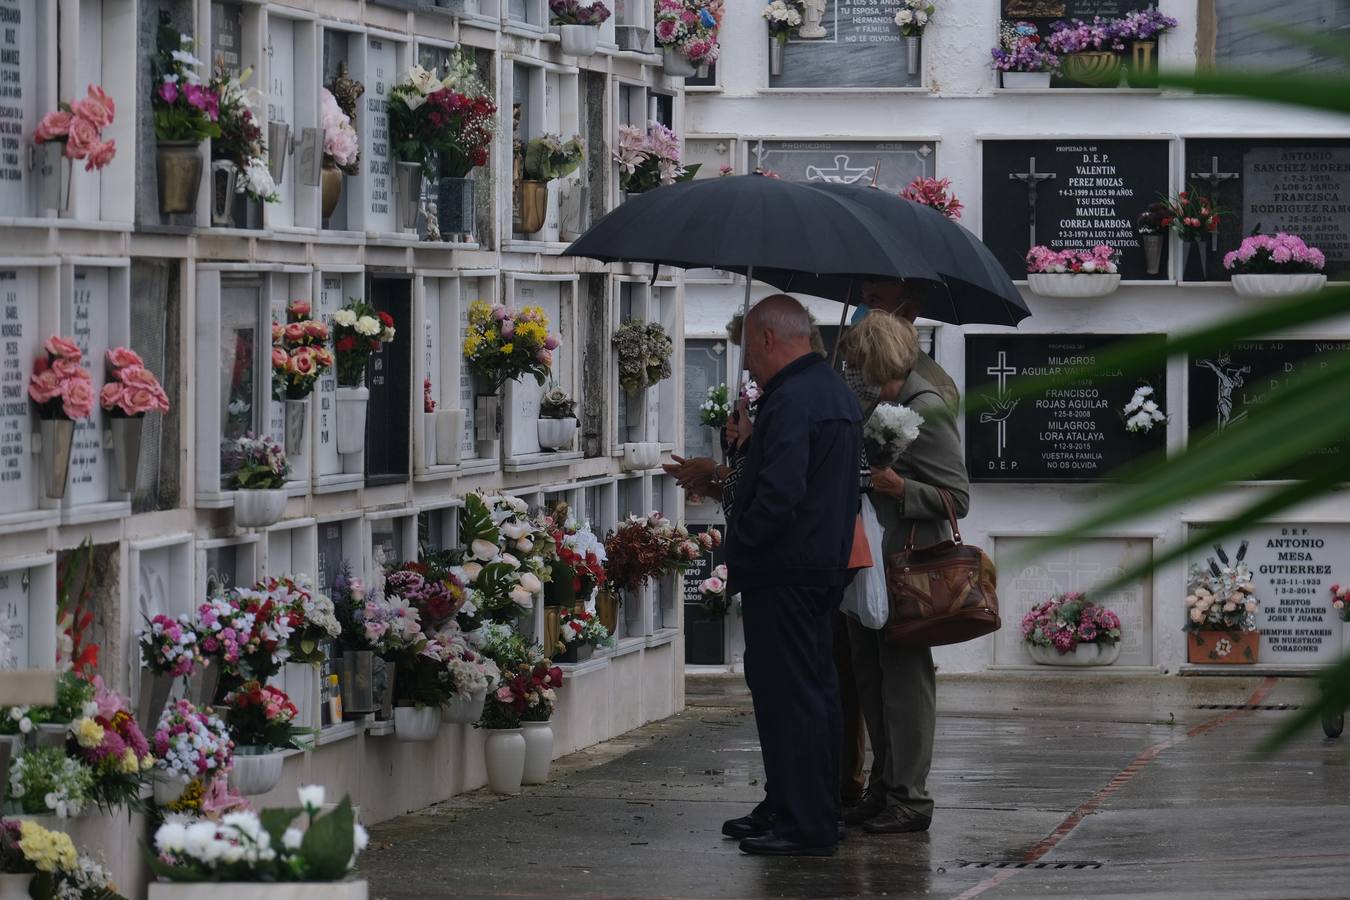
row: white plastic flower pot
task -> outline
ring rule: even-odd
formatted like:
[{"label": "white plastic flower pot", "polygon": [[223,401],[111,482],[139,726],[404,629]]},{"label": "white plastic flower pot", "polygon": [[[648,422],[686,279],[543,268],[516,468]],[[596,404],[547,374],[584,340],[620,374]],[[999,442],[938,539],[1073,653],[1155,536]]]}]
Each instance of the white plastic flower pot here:
[{"label": "white plastic flower pot", "polygon": [[563,24],[558,27],[561,39],[561,50],[566,55],[577,57],[587,57],[594,54],[597,48],[600,27],[592,25]]},{"label": "white plastic flower pot", "polygon": [[341,881],[337,882],[291,882],[275,883],[253,882],[200,882],[196,883],[152,882],[148,888],[148,900],[232,900],[239,897],[247,897],[251,900],[367,900],[369,894],[367,881]]},{"label": "white plastic flower pot", "polygon": [[462,455],[461,439],[464,432],[465,413],[464,409],[449,409],[436,411],[436,464],[441,465],[452,465],[460,463]]},{"label": "white plastic flower pot", "polygon": [[663,51],[663,67],[667,75],[674,77],[694,77],[697,72],[697,67],[679,51],[671,47],[665,47]]},{"label": "white plastic flower pot", "polygon": [[473,725],[481,719],[485,704],[486,696],[486,689],[466,695],[458,695],[447,703],[442,709],[442,721],[449,724]]},{"label": "white plastic flower pot", "polygon": [[438,413],[433,412],[424,414],[422,442],[424,467],[429,468],[436,465],[438,437],[436,425]]},{"label": "white plastic flower pot", "polygon": [[522,784],[541,784],[547,782],[552,760],[554,737],[550,722],[522,722],[525,753],[522,780]]},{"label": "white plastic flower pot", "polygon": [[31,873],[24,874],[12,873],[0,873],[0,900],[29,900],[30,896],[29,892],[31,883],[36,876]]},{"label": "white plastic flower pot", "polygon": [[363,452],[365,445],[367,411],[369,399],[369,389],[365,387],[347,387],[339,386],[336,391],[336,401],[337,447],[340,454],[353,454]]},{"label": "white plastic flower pot", "polygon": [[433,706],[418,707],[412,706],[398,706],[393,709],[394,733],[396,740],[406,742],[424,742],[434,740],[438,734],[441,717],[440,708]]},{"label": "white plastic flower pot", "polygon": [[1118,658],[1121,651],[1120,642],[1111,644],[1079,643],[1072,653],[1061,654],[1054,647],[1026,644],[1028,653],[1037,664],[1052,666],[1071,667],[1103,666],[1113,664]]},{"label": "white plastic flower pot", "polygon": [[1028,277],[1028,284],[1031,290],[1039,296],[1058,299],[1082,299],[1102,297],[1113,293],[1119,286],[1121,278],[1120,274],[1078,274],[1030,273]]},{"label": "white plastic flower pot", "polygon": [[488,729],[485,746],[485,763],[490,787],[494,792],[504,794],[518,794],[522,783],[526,752],[526,742],[521,728],[511,729]]},{"label": "white plastic flower pot", "polygon": [[188,784],[178,777],[161,771],[156,771],[153,782],[153,795],[156,805],[162,807],[175,802],[181,798]]},{"label": "white plastic flower pot", "polygon": [[640,471],[654,468],[660,460],[660,444],[651,442],[624,443],[624,468],[629,471]]},{"label": "white plastic flower pot", "polygon": [[1017,90],[1049,89],[1052,75],[1048,72],[1006,72],[1002,72],[1002,85],[1004,89]]},{"label": "white plastic flower pot", "polygon": [[576,418],[554,419],[541,418],[537,420],[538,428],[538,442],[542,450],[553,451],[572,448],[578,424]]},{"label": "white plastic flower pot", "polygon": [[285,509],[287,494],[284,489],[270,489],[266,490],[235,490],[234,515],[236,526],[240,528],[263,528],[271,526],[281,519]]},{"label": "white plastic flower pot", "polygon": [[229,784],[242,795],[251,796],[263,794],[273,789],[280,781],[284,765],[284,756],[279,752],[266,748],[241,747],[236,749],[233,758],[233,766],[229,774]]},{"label": "white plastic flower pot", "polygon": [[1244,297],[1262,298],[1289,297],[1320,291],[1326,283],[1326,275],[1319,273],[1296,273],[1294,274],[1236,274],[1231,277],[1232,286],[1237,294]]}]

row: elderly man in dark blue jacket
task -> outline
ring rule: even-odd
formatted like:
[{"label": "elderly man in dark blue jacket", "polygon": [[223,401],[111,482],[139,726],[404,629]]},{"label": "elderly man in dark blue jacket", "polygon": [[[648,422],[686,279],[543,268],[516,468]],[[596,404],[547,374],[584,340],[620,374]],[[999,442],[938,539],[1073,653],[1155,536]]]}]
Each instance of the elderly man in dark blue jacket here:
[{"label": "elderly man in dark blue jacket", "polygon": [[862,413],[853,395],[821,355],[811,351],[811,319],[796,299],[776,294],[756,304],[745,321],[743,342],[746,366],[763,391],[735,496],[726,542],[729,590],[741,593],[746,646],[746,677],[752,694],[767,779],[767,802],[742,821],[747,836],[739,845],[744,852],[771,855],[832,855],[837,839],[840,732],[839,696],[832,654],[832,618],[845,586],[859,498],[858,466]]}]

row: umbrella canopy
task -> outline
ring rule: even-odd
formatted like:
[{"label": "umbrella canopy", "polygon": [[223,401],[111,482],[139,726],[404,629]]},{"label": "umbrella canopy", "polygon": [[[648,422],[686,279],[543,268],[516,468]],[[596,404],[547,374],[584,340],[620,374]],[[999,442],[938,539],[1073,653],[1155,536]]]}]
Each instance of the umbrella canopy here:
[{"label": "umbrella canopy", "polygon": [[804,185],[758,175],[713,178],[676,184],[631,197],[593,226],[563,253],[608,262],[642,262],[682,268],[705,267],[737,272],[762,280],[761,273],[814,276],[940,281],[939,274],[910,239],[897,233],[880,216],[843,196]]},{"label": "umbrella canopy", "polygon": [[[817,182],[808,187],[826,195],[841,197],[870,210],[884,220],[891,233],[921,255],[941,275],[941,284],[920,284],[923,317],[959,325],[975,323],[1014,325],[1031,314],[1023,298],[991,251],[971,232],[932,208],[877,189]],[[755,277],[783,290],[854,303],[860,297],[859,279],[823,274],[809,276],[801,273],[756,270]]]}]

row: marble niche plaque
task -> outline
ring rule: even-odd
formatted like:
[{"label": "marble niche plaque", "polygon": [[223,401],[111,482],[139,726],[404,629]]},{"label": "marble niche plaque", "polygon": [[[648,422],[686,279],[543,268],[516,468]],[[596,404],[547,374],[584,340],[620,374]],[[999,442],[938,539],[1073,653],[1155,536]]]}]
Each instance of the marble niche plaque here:
[{"label": "marble niche plaque", "polygon": [[1039,537],[997,537],[994,542],[994,558],[1000,569],[999,599],[1003,624],[995,640],[995,660],[997,665],[1022,665],[1033,664],[1021,636],[1021,620],[1032,608],[1058,594],[1075,591],[1087,594],[1090,600],[1115,612],[1121,620],[1121,653],[1116,666],[1153,666],[1153,584],[1148,578],[1106,595],[1094,594],[1093,588],[1152,558],[1152,540],[1145,538],[1105,538],[1089,540],[1073,547],[1059,548],[1025,562],[1030,547]]},{"label": "marble niche plaque", "polygon": [[366,232],[397,232],[394,202],[394,159],[389,135],[388,96],[398,75],[397,68],[396,45],[388,39],[369,37],[367,50],[364,106],[367,134],[362,144],[362,169],[366,176],[367,188]]},{"label": "marble niche plaque", "polygon": [[0,571],[0,615],[4,616],[0,624],[0,646],[4,649],[0,658],[0,669],[20,669],[29,667],[29,634],[30,616],[29,569]]},{"label": "marble niche plaque", "polygon": [[31,215],[33,198],[30,189],[33,174],[29,165],[30,138],[39,121],[37,98],[38,0],[0,0],[0,216]]},{"label": "marble niche plaque", "polygon": [[[89,370],[93,383],[94,397],[98,397],[106,378],[106,355],[108,348],[109,308],[109,272],[106,268],[76,267],[74,274],[71,335],[85,353],[84,365]],[[103,502],[108,499],[111,485],[109,466],[104,451],[102,418],[95,401],[95,415],[76,423],[67,490],[67,502],[73,505]]]},{"label": "marble niche plaque", "polygon": [[894,20],[897,4],[891,0],[804,0],[806,22],[784,48],[784,60],[781,74],[769,76],[770,88],[874,88],[917,87],[922,84],[921,67],[909,74],[908,46]]},{"label": "marble niche plaque", "polygon": [[41,335],[37,324],[39,315],[36,271],[31,269],[0,269],[0,510],[11,512],[31,509],[37,504],[37,459],[31,452],[31,431],[35,426],[35,418],[31,415],[27,387],[33,364],[41,350]]},{"label": "marble niche plaque", "polygon": [[803,182],[820,181],[864,187],[874,185],[890,193],[898,193],[917,177],[932,177],[935,171],[936,147],[932,142],[820,141],[776,141],[762,140],[750,146],[750,167],[774,172],[784,179]]}]

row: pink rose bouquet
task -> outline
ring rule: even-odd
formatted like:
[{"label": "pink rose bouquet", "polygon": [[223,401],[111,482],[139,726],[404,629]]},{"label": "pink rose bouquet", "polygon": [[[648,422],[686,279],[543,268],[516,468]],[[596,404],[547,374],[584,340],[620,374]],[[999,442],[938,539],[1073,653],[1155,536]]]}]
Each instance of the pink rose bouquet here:
[{"label": "pink rose bouquet", "polygon": [[58,110],[47,113],[40,122],[34,136],[35,143],[60,142],[64,144],[63,156],[72,160],[85,160],[85,171],[100,170],[113,160],[116,152],[115,141],[102,141],[102,130],[112,124],[115,114],[115,103],[98,85],[88,85],[86,98],[72,103],[60,102]]},{"label": "pink rose bouquet", "polygon": [[36,406],[39,418],[80,420],[89,418],[92,412],[94,397],[93,383],[88,370],[83,367],[83,351],[73,339],[53,335],[43,345],[44,355],[37,359],[29,384],[29,395]]},{"label": "pink rose bouquet", "polygon": [[157,758],[156,767],[165,775],[185,783],[194,780],[209,784],[217,775],[230,771],[234,746],[224,722],[209,709],[201,710],[185,699],[180,699],[167,707],[161,717],[153,737],[153,751]]},{"label": "pink rose bouquet", "polygon": [[287,307],[285,324],[272,323],[273,400],[303,400],[311,394],[319,378],[334,365],[334,354],[327,346],[329,335],[328,326],[321,321],[311,318],[311,306],[308,301],[294,300]]},{"label": "pink rose bouquet", "polygon": [[1333,584],[1330,589],[1332,594],[1332,604],[1333,608],[1338,614],[1343,621],[1350,622],[1350,587],[1342,586],[1338,584]]},{"label": "pink rose bouquet", "polygon": [[1088,251],[1067,250],[1055,251],[1048,247],[1038,245],[1031,248],[1026,257],[1027,270],[1029,274],[1114,274],[1118,271],[1117,264],[1119,253],[1111,245],[1101,244]]},{"label": "pink rose bouquet", "polygon": [[1233,274],[1282,274],[1315,273],[1322,271],[1325,265],[1325,256],[1319,249],[1308,246],[1299,236],[1281,232],[1273,236],[1261,234],[1245,237],[1237,250],[1228,252],[1223,259],[1224,268]]},{"label": "pink rose bouquet", "polygon": [[700,583],[699,587],[701,604],[705,610],[716,616],[724,616],[730,608],[731,604],[727,589],[727,569],[725,565],[719,565],[714,568],[711,576]]},{"label": "pink rose bouquet", "polygon": [[324,139],[324,164],[332,166],[352,175],[357,174],[360,151],[358,135],[352,123],[351,116],[342,108],[334,94],[328,88],[321,88],[320,95],[321,117]]},{"label": "pink rose bouquet", "polygon": [[147,368],[139,355],[126,347],[118,347],[108,351],[107,362],[109,374],[100,394],[100,406],[114,417],[137,417],[153,411],[168,412],[169,404],[167,395],[153,373]]}]

